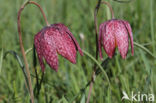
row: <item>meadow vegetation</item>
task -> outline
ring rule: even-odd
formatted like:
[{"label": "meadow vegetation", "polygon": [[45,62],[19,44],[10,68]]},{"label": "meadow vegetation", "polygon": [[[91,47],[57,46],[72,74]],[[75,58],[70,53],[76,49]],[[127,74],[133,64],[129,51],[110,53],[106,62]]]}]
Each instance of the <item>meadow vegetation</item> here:
[{"label": "meadow vegetation", "polygon": [[[131,52],[130,48],[126,59],[124,61],[121,57],[118,51],[117,51],[115,56],[107,62],[107,66],[102,68],[106,71],[111,83],[111,93],[108,88],[109,85],[103,73],[98,74],[94,83],[92,92],[90,100],[91,103],[121,103],[122,91],[124,91],[130,95],[131,95],[131,91],[145,93],[147,94],[150,93],[156,94],[156,32],[156,24],[155,20],[156,16],[156,0],[131,0],[131,2],[123,3],[116,2],[112,0],[105,0],[111,4],[114,11],[115,18],[129,21],[132,27],[134,41],[138,43],[147,49],[151,52],[153,56],[152,56],[143,49],[139,48],[138,46],[134,46],[134,56],[131,56]],[[8,54],[4,59],[5,52],[12,50],[16,52],[19,56],[23,62],[22,54],[21,53],[19,43],[19,39],[17,29],[17,13],[24,0],[0,0],[0,70],[0,103],[30,103],[30,96],[27,89],[24,76],[21,68],[18,62],[12,54]],[[77,53],[77,64],[73,64],[63,58],[64,57],[59,56],[59,68],[58,72],[53,71],[46,63],[46,67],[43,81],[40,92],[37,100],[36,98],[36,103],[67,103],[73,101],[73,103],[85,103],[88,95],[89,87],[83,90],[82,90],[91,78],[94,61],[85,55],[82,57]],[[96,46],[95,39],[94,14],[94,10],[98,0],[33,0],[40,4],[44,11],[50,24],[58,23],[62,23],[69,27],[70,30],[79,43],[81,48],[86,51],[94,57],[95,57]],[[28,5],[22,13],[21,20],[22,34],[25,51],[33,47],[34,35],[42,29],[46,24],[38,8],[33,5]],[[108,7],[102,4],[97,17],[98,25],[107,20],[111,19],[111,14]],[[33,88],[35,88],[36,80],[35,75],[35,71],[33,67],[33,52],[29,51],[26,55],[28,60],[31,73]],[[37,61],[37,71],[40,79],[42,75],[41,69],[39,64]],[[103,53],[105,58],[107,58],[106,53]],[[122,101],[126,103],[130,103],[130,101]],[[85,36],[81,39],[80,35]],[[99,63],[103,62],[99,59]]]}]

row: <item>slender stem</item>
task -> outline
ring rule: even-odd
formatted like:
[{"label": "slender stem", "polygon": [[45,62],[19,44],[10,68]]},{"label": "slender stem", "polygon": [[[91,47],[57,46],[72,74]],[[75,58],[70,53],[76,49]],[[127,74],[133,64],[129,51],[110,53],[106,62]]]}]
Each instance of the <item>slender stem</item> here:
[{"label": "slender stem", "polygon": [[[91,82],[90,85],[88,96],[87,101],[86,103],[89,103],[90,99],[91,93],[93,86],[93,82]],[[95,74],[95,73],[94,72],[94,74]]]},{"label": "slender stem", "polygon": [[42,72],[41,81],[40,79],[39,85],[38,94],[36,95],[39,95],[41,88],[44,78],[44,72]]},{"label": "slender stem", "polygon": [[103,4],[106,4],[109,8],[111,12],[112,16],[112,19],[116,18],[114,17],[114,13],[112,8],[110,4],[108,2],[104,1],[100,2]]},{"label": "slender stem", "polygon": [[[37,70],[36,65],[36,56],[35,51],[36,53],[35,48],[35,46],[33,44],[33,67],[35,72],[36,80],[36,84],[34,90],[35,95],[34,95],[38,100],[38,95],[37,94],[39,90],[39,83]],[[36,94],[36,90],[37,88],[37,92]],[[30,50],[32,49],[27,49]]]},{"label": "slender stem", "polygon": [[[112,14],[112,19],[114,19],[114,14],[113,10],[111,6],[108,2],[103,1],[102,3],[101,0],[99,0],[94,12],[94,22],[96,34],[96,60],[98,60],[98,55],[99,51],[98,46],[98,32],[97,28],[98,30],[97,25],[97,18],[96,18],[98,11],[100,7],[101,2],[102,4],[106,4],[109,8]],[[96,69],[96,65],[95,63],[92,75],[91,79],[92,77],[92,81],[91,81],[88,95],[87,102],[85,103],[89,103],[90,98],[91,94],[91,92],[93,85],[95,74]]]},{"label": "slender stem", "polygon": [[20,25],[21,17],[21,13],[26,5],[29,4],[33,4],[39,7],[40,10],[42,14],[47,25],[48,27],[49,25],[49,24],[43,11],[39,4],[35,3],[37,2],[29,1],[29,0],[25,2],[21,7],[18,12],[18,16],[17,20],[18,30],[19,38],[21,51],[23,56],[25,66],[28,79],[29,89],[31,100],[32,103],[34,103],[34,96],[32,86],[30,73],[28,63],[27,61],[25,52],[22,39],[21,28],[21,23]]},{"label": "slender stem", "polygon": [[[37,69],[38,68],[34,67],[35,71],[36,81],[36,86],[38,92],[39,90],[39,82],[38,78]],[[38,95],[36,95],[36,96],[38,100]]]},{"label": "slender stem", "polygon": [[95,9],[94,14],[94,23],[96,35],[96,59],[98,59],[98,51],[99,53],[98,46],[98,31],[97,28],[98,30],[97,25],[97,20],[96,16],[98,12],[100,6],[100,2],[102,1],[99,1]]},{"label": "slender stem", "polygon": [[21,51],[24,59],[24,63],[26,68],[26,71],[28,79],[29,89],[31,99],[31,103],[34,103],[34,96],[32,86],[31,80],[30,73],[27,60],[26,57],[24,48],[22,39],[21,28],[20,22],[21,18],[20,17],[21,13],[24,8],[28,3],[27,1],[24,5],[22,5],[18,13],[18,28],[19,38]]},{"label": "slender stem", "polygon": [[1,73],[3,60],[3,47],[2,49],[0,59],[0,75]]},{"label": "slender stem", "polygon": [[42,14],[47,25],[47,26],[51,26],[50,25],[47,20],[47,19],[43,10],[39,4],[33,1],[30,1],[27,3],[32,4],[33,4],[37,6],[40,10]]},{"label": "slender stem", "polygon": [[153,22],[154,18],[153,20],[154,15],[152,14],[154,14],[153,11],[153,0],[150,0],[150,23],[151,35],[151,39],[153,43],[152,45],[153,47],[153,52],[155,55],[155,42],[154,29],[154,20]]},{"label": "slender stem", "polygon": [[[97,25],[97,21],[96,16],[101,3],[101,0],[99,0],[94,12],[94,22],[96,37],[96,59],[98,59],[98,51],[99,53],[98,44],[98,33],[97,28],[98,30]],[[89,103],[92,89],[93,87],[93,83],[94,81],[92,80],[96,80],[92,78],[95,77],[96,65],[95,63],[94,66],[93,68],[94,68],[92,73],[91,80],[89,88],[89,91],[86,103]]]},{"label": "slender stem", "polygon": [[[96,35],[96,59],[98,59],[98,51],[99,53],[98,44],[98,33],[97,28],[98,30],[97,25],[97,21],[96,16],[99,9],[100,8],[101,0],[99,0],[94,12],[94,23]],[[95,63],[94,66],[93,69],[94,67],[93,72],[91,78],[90,86],[89,87],[89,91],[86,103],[89,103],[92,89],[93,85],[93,83],[94,81],[92,80],[96,80],[92,78],[95,77],[96,65]]]}]

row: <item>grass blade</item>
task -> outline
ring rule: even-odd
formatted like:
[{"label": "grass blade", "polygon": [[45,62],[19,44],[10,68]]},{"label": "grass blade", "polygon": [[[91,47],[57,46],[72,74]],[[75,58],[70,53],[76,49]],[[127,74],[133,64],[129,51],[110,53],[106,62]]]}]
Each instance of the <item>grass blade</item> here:
[{"label": "grass blade", "polygon": [[154,58],[156,59],[156,56],[151,53],[148,49],[138,43],[134,42],[134,45],[140,48],[146,52]]},{"label": "grass blade", "polygon": [[1,53],[0,60],[0,75],[1,73],[3,60],[3,48]]}]

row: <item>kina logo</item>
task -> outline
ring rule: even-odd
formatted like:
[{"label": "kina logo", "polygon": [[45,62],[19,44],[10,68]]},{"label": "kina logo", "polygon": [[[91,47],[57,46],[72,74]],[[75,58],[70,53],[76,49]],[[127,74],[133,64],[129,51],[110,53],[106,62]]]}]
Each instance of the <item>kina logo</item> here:
[{"label": "kina logo", "polygon": [[123,100],[136,101],[140,102],[144,101],[148,101],[152,102],[155,101],[155,97],[154,94],[150,93],[152,94],[148,93],[147,94],[143,93],[140,92],[136,93],[135,93],[132,91],[130,96],[128,96],[128,95],[124,90],[122,93],[123,95],[121,99],[123,102]]}]

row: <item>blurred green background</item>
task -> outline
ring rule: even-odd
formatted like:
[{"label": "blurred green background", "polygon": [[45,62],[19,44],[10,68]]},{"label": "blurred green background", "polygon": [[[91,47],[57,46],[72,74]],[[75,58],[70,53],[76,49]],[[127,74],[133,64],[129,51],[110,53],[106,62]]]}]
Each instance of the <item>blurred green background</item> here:
[{"label": "blurred green background", "polygon": [[[144,93],[149,94],[156,94],[156,60],[150,55],[134,45],[134,56],[131,56],[130,48],[126,59],[124,61],[118,52],[116,56],[109,61],[107,68],[103,68],[110,71],[112,75],[108,75],[111,82],[111,93],[108,92],[108,83],[103,74],[98,75],[95,81],[92,92],[90,100],[91,103],[122,103],[120,102],[130,103],[130,101],[121,101],[122,96],[122,91],[124,91],[130,95],[131,95],[131,91]],[[21,69],[17,61],[12,55],[8,54],[4,60],[3,57],[5,52],[9,50],[16,51],[22,59],[22,56],[20,51],[19,40],[17,30],[17,13],[24,0],[0,0],[0,103],[30,103],[30,97],[25,84],[25,80]],[[96,46],[95,40],[94,17],[94,9],[98,1],[99,0],[33,0],[41,5],[46,15],[48,20],[50,24],[57,23],[63,23],[68,26],[70,30],[73,34],[79,43],[83,50],[87,51],[95,57],[95,52]],[[77,58],[77,64],[75,65],[64,59],[63,57],[59,56],[59,69],[57,73],[53,70],[46,64],[44,79],[40,92],[39,99],[36,99],[36,103],[67,103],[72,100],[87,83],[91,79],[93,64],[95,63],[89,58],[85,54],[82,58],[78,53]],[[112,5],[116,18],[121,19],[127,20],[132,25],[134,41],[140,44],[148,49],[156,56],[156,30],[155,32],[156,24],[155,20],[156,16],[156,0],[132,0],[128,3],[122,3],[116,2],[112,0],[104,0],[109,2]],[[28,5],[22,13],[21,19],[22,33],[25,50],[27,50],[33,46],[33,41],[34,35],[42,29],[46,25],[42,16],[39,10],[36,6],[32,5]],[[109,10],[106,5],[101,5],[98,15],[98,25],[103,22],[111,18],[111,14]],[[30,70],[32,75],[32,80],[33,88],[35,87],[36,81],[34,77],[35,74],[33,66],[33,61],[32,57],[33,53],[32,51],[27,54],[27,58],[29,63]],[[74,101],[73,103],[85,103],[88,95],[89,87],[85,91],[80,94]],[[39,76],[41,76],[41,70],[38,63],[37,68]],[[84,35],[84,39],[80,38],[80,34]],[[105,58],[108,56],[103,52]],[[99,60],[100,64],[102,62]],[[146,101],[141,102],[146,103]]]}]

